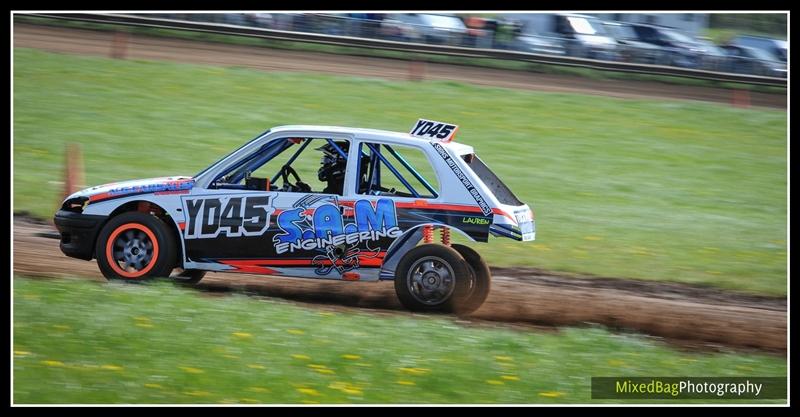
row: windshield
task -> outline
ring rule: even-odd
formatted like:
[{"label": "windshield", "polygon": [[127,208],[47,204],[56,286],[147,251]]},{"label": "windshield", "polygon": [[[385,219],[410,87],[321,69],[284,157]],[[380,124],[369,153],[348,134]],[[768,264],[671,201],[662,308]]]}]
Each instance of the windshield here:
[{"label": "windshield", "polygon": [[760,49],[754,48],[743,49],[747,55],[753,58],[766,61],[773,61],[777,59],[765,51]]},{"label": "windshield", "polygon": [[690,37],[686,35],[679,32],[667,30],[663,32],[666,36],[672,40],[684,43],[694,44],[696,41]]},{"label": "windshield", "polygon": [[254,138],[239,147],[227,155],[210,165],[194,176],[196,178],[207,172],[210,169],[231,156],[232,155],[255,141],[261,138],[267,134],[272,130],[269,129]]},{"label": "windshield", "polygon": [[462,155],[462,159],[466,162],[468,166],[481,180],[491,191],[501,204],[516,206],[524,205],[503,182],[490,170],[488,166],[484,163],[474,154]]},{"label": "windshield", "polygon": [[442,28],[457,29],[462,29],[466,27],[461,20],[457,17],[453,16],[441,15],[426,14],[421,16],[422,20],[427,24],[434,27]]},{"label": "windshield", "polygon": [[632,28],[628,26],[622,25],[609,24],[604,26],[611,34],[611,35],[617,39],[636,39],[636,35]]},{"label": "windshield", "polygon": [[602,25],[597,21],[593,19],[588,19],[584,17],[568,16],[567,19],[569,21],[570,25],[575,32],[579,34],[590,35],[606,35]]}]

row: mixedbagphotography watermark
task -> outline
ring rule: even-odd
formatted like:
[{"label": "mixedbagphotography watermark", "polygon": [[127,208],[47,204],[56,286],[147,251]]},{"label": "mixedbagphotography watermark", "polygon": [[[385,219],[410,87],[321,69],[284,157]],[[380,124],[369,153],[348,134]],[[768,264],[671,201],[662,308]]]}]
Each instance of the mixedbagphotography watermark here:
[{"label": "mixedbagphotography watermark", "polygon": [[783,377],[591,377],[591,399],[598,399],[754,399],[787,399],[787,379]]}]

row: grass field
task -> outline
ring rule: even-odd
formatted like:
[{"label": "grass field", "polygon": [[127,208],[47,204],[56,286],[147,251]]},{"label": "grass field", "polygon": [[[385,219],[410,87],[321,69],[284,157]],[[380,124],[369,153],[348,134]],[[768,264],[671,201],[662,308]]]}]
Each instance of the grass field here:
[{"label": "grass field", "polygon": [[82,144],[88,186],[126,179],[195,173],[269,127],[284,124],[329,124],[407,131],[419,117],[451,122],[461,126],[457,140],[471,145],[523,201],[533,205],[537,219],[537,242],[525,245],[501,238],[477,247],[494,265],[519,265],[599,275],[697,283],[766,294],[785,295],[787,282],[787,119],[786,111],[736,108],[699,102],[632,100],[569,94],[553,94],[480,87],[451,82],[395,82],[373,79],[301,74],[267,73],[244,69],[77,57],[16,48],[14,52],[14,209],[50,218],[59,201],[65,143],[76,142]]},{"label": "grass field", "polygon": [[640,336],[610,333],[600,329],[566,329],[557,333],[525,332],[463,325],[446,318],[385,314],[379,315],[307,308],[280,301],[243,296],[201,296],[195,291],[162,282],[149,285],[105,284],[80,280],[38,280],[14,278],[14,403],[590,403],[590,376],[786,376],[786,363],[783,357],[736,353],[711,354],[679,352]]}]

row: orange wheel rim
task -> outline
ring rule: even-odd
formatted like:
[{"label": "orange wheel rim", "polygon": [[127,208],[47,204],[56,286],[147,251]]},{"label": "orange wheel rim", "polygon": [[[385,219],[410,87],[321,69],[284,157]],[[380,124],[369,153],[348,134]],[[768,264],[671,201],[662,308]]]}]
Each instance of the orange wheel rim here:
[{"label": "orange wheel rim", "polygon": [[[136,223],[127,223],[116,228],[109,237],[106,244],[106,256],[113,271],[122,277],[134,279],[140,278],[147,274],[154,266],[158,259],[159,249],[158,242],[153,232],[146,226]],[[124,269],[120,263],[125,263]]]}]

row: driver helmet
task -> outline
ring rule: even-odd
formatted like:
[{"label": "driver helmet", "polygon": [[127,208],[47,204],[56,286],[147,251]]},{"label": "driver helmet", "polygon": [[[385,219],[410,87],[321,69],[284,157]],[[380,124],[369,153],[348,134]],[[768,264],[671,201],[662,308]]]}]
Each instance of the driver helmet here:
[{"label": "driver helmet", "polygon": [[[321,181],[342,181],[345,177],[347,158],[343,156],[329,143],[316,149],[323,152],[323,155],[321,159],[321,166],[318,171],[318,179]],[[335,143],[346,154],[348,151],[348,142],[343,141]]]}]

